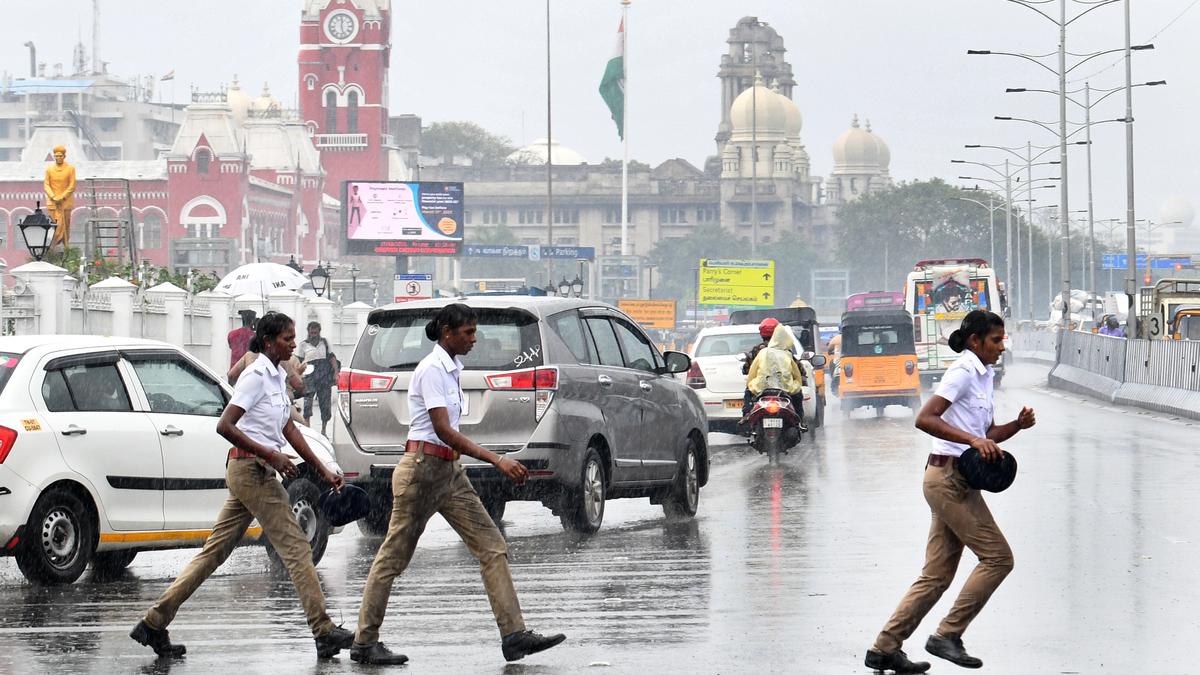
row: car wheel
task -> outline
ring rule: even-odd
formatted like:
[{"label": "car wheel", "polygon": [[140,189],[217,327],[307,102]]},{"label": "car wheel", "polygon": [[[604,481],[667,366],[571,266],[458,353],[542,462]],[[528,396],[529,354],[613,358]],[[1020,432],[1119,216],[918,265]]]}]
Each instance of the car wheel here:
[{"label": "car wheel", "polygon": [[599,530],[603,519],[606,495],[605,471],[599,454],[595,448],[589,447],[585,455],[582,465],[580,486],[567,494],[565,505],[559,516],[564,529],[591,534]]},{"label": "car wheel", "polygon": [[93,576],[98,579],[111,579],[120,575],[134,559],[138,552],[135,548],[122,550],[101,552],[95,553],[92,563]]},{"label": "car wheel", "polygon": [[357,521],[360,532],[367,537],[375,538],[385,536],[390,525],[391,507],[393,501],[389,484],[388,487],[367,488],[370,502],[370,509],[367,515]]},{"label": "car wheel", "polygon": [[[301,478],[289,483],[287,490],[293,513],[304,537],[308,541],[312,554],[312,563],[317,566],[323,556],[327,545],[331,526],[317,508],[321,492],[313,482],[307,478]],[[275,549],[268,541],[267,546],[268,559],[272,572],[286,574],[286,565]]]},{"label": "car wheel", "polygon": [[672,485],[662,505],[664,513],[668,520],[680,520],[693,518],[697,514],[700,486],[699,481],[698,452],[695,439],[690,436],[687,441],[683,460],[678,468]]},{"label": "car wheel", "polygon": [[66,489],[54,488],[41,495],[34,506],[26,526],[26,540],[21,543],[16,556],[18,566],[23,575],[32,583],[48,585],[72,583],[79,578],[93,556],[97,542],[96,526],[90,511],[79,497]]}]

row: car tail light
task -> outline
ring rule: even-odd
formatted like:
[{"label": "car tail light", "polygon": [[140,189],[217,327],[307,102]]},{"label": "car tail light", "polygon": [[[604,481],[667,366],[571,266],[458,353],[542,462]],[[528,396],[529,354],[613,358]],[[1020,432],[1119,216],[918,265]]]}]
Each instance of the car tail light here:
[{"label": "car tail light", "polygon": [[552,403],[558,382],[558,368],[550,367],[515,371],[490,375],[485,378],[490,389],[495,390],[534,390],[535,420],[540,422]]},{"label": "car tail light", "polygon": [[338,396],[338,407],[340,412],[343,417],[344,421],[348,424],[351,418],[350,395],[348,391],[339,391]]},{"label": "car tail light", "polygon": [[691,366],[687,374],[686,383],[690,388],[697,389],[705,389],[707,385],[705,377],[697,362],[693,361]]},{"label": "car tail light", "polygon": [[854,368],[853,363],[846,363],[843,367],[843,371],[847,380],[852,379],[853,375]]},{"label": "car tail light", "polygon": [[558,368],[549,368],[540,368],[493,374],[486,377],[489,388],[493,390],[557,390]]},{"label": "car tail light", "polygon": [[17,431],[9,428],[0,426],[0,465],[5,461],[15,444],[17,437]]},{"label": "car tail light", "polygon": [[907,375],[912,375],[916,368],[916,363],[912,360],[905,360],[905,371]]},{"label": "car tail light", "polygon": [[338,391],[359,392],[382,392],[391,390],[397,378],[395,376],[349,369],[344,369],[338,374]]}]

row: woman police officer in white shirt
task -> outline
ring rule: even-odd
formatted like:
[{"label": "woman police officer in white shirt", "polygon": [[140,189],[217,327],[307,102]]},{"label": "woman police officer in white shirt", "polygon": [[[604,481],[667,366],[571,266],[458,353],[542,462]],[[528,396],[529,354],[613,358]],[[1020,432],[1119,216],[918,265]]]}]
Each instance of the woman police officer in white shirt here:
[{"label": "woman police officer in white shirt", "polygon": [[232,444],[226,460],[226,482],[230,493],[201,552],[193,559],[129,635],[139,643],[152,647],[158,656],[181,657],[186,651],[184,645],[171,643],[167,627],[184,601],[226,560],[253,520],[257,519],[269,541],[286,564],[315,639],[318,657],[329,658],[352,645],[353,632],[334,625],[326,612],[325,600],[312,560],[311,550],[292,512],[287,493],[275,474],[294,478],[299,470],[281,450],[288,443],[324,481],[340,490],[344,483],[342,477],[330,471],[313,453],[290,417],[291,408],[282,363],[290,358],[295,348],[295,324],[287,315],[271,312],[260,319],[250,348],[258,353],[257,360],[238,377],[232,398],[218,422],[217,432]]},{"label": "woman police officer in white shirt", "polygon": [[968,447],[976,449],[985,461],[996,461],[1004,456],[999,444],[1036,423],[1033,409],[1024,407],[1014,421],[998,426],[993,419],[993,368],[1004,352],[1004,319],[987,310],[968,312],[960,327],[949,336],[949,347],[963,355],[947,370],[934,394],[917,414],[916,427],[934,437],[932,453],[925,469],[923,491],[932,513],[924,568],[867,653],[865,663],[869,668],[905,673],[923,673],[931,667],[928,662],[911,662],[900,648],[952,582],[965,544],[980,559],[948,614],[925,645],[929,653],[966,668],[980,668],[983,661],[967,654],[960,636],[1013,567],[1012,551],[978,490],[970,488],[956,466],[957,460]]},{"label": "woman police officer in white shirt", "polygon": [[477,316],[474,309],[457,303],[442,307],[425,329],[427,338],[437,344],[414,370],[408,389],[410,424],[405,453],[394,471],[392,481],[393,503],[388,532],[376,555],[364,589],[357,634],[350,654],[353,661],[371,664],[403,664],[407,656],[389,651],[378,638],[394,580],[405,570],[428,520],[437,512],[452,526],[479,562],[485,588],[501,637],[503,658],[511,662],[559,644],[566,638],[562,635],[543,636],[526,629],[508,565],[506,541],[480,501],[457,459],[460,453],[490,463],[516,484],[522,485],[529,475],[523,464],[483,448],[459,432],[460,417],[464,411],[465,394],[461,386],[462,360],[476,342]]}]

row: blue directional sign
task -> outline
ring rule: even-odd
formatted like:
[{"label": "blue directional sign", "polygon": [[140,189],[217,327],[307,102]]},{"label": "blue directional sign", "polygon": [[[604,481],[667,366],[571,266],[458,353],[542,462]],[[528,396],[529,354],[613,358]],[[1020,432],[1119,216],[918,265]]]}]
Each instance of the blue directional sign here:
[{"label": "blue directional sign", "polygon": [[[1150,265],[1151,269],[1173,269],[1178,264],[1189,268],[1192,264],[1191,257],[1169,256],[1150,256]],[[1128,256],[1124,254],[1104,254],[1102,258],[1102,269],[1128,269]],[[1137,254],[1135,268],[1146,270],[1147,262],[1147,254]]]},{"label": "blue directional sign", "polygon": [[565,246],[518,245],[464,245],[463,252],[464,257],[510,258],[537,261],[546,259],[563,260],[587,260],[591,261],[595,259],[595,247]]}]

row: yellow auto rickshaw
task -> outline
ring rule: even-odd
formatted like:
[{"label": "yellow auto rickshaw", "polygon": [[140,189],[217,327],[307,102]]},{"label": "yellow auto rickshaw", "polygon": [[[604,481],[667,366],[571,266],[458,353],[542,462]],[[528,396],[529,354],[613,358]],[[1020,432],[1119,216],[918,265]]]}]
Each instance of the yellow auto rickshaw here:
[{"label": "yellow auto rickshaw", "polygon": [[841,357],[835,368],[836,389],[844,416],[848,417],[852,410],[859,407],[873,407],[879,416],[887,405],[904,405],[916,411],[921,407],[920,386],[911,314],[903,310],[855,310],[844,313],[841,320]]}]

